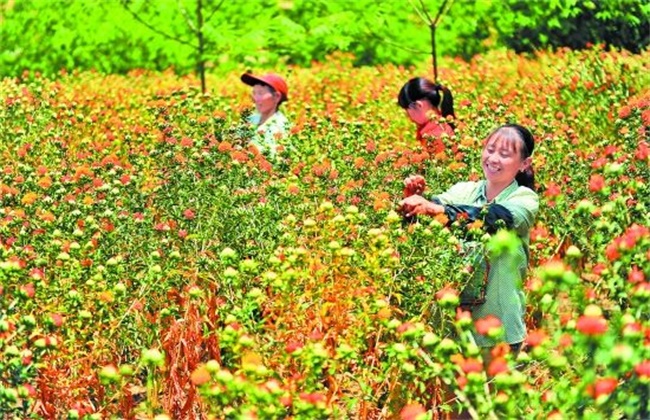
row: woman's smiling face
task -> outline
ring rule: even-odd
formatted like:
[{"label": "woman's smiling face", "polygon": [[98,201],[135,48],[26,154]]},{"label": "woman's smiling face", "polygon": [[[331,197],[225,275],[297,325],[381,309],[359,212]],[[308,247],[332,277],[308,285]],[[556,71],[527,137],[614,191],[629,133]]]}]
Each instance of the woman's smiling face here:
[{"label": "woman's smiling face", "polygon": [[482,152],[482,166],[485,178],[488,182],[507,185],[513,181],[517,173],[524,170],[530,165],[531,157],[523,158],[524,151],[522,150],[525,146],[523,141],[515,130],[511,128],[504,128],[499,130],[487,139]]}]

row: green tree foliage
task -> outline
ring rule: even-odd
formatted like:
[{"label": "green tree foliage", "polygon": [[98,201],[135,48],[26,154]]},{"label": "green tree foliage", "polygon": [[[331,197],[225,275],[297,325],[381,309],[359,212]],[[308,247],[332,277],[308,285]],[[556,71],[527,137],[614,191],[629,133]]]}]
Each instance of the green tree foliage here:
[{"label": "green tree foliage", "polygon": [[[1,31],[2,47],[0,58],[2,65],[1,75],[15,75],[26,69],[49,74],[64,68],[94,69],[108,73],[123,73],[135,68],[158,70],[173,68],[180,73],[192,72],[197,64],[197,47],[195,15],[196,1],[159,0],[152,2],[137,0],[15,0],[4,5],[4,20]],[[275,3],[268,0],[253,0],[245,2],[222,1],[218,2],[205,0],[203,30],[208,48],[204,58],[217,64],[253,54],[264,42],[262,31],[267,25],[259,23],[267,21]]]},{"label": "green tree foliage", "polygon": [[502,11],[497,14],[496,28],[504,44],[518,52],[529,52],[535,49],[546,47],[568,47],[581,50],[591,43],[604,43],[638,53],[650,44],[650,2],[631,0],[611,0],[589,1],[567,0],[541,0],[531,1],[511,0],[507,2],[496,2]]},{"label": "green tree foliage", "polygon": [[[52,75],[62,69],[93,69],[107,73],[123,73],[136,68],[155,70],[173,69],[180,74],[196,71],[198,63],[205,61],[212,69],[255,68],[276,66],[280,63],[308,65],[314,60],[323,61],[331,53],[341,51],[353,54],[355,65],[392,64],[410,65],[425,60],[431,53],[429,22],[422,18],[422,5],[435,15],[443,0],[399,0],[387,1],[365,0],[202,0],[204,25],[197,29],[197,0],[1,0],[0,5],[0,76],[14,76],[28,70]],[[493,48],[507,47],[520,51],[530,51],[541,48],[567,46],[578,49],[589,43],[603,42],[635,52],[643,50],[650,42],[650,4],[643,0],[609,0],[589,1],[567,0],[455,0],[437,26],[436,38],[438,55],[459,56],[467,59]],[[198,52],[197,30],[202,31],[207,49],[202,53]]]},{"label": "green tree foliage", "polygon": [[360,1],[297,0],[287,3],[283,12],[271,25],[272,30],[268,49],[283,53],[291,63],[307,65],[311,60],[322,60],[334,51],[344,51],[353,53],[356,58],[356,64],[368,64],[389,63],[412,64],[419,61],[430,52],[427,48],[428,30],[424,24],[418,20],[408,1],[380,2],[364,0]]},{"label": "green tree foliage", "polygon": [[[92,68],[104,72],[124,72],[133,68],[162,69],[188,62],[192,50],[182,45],[171,49],[171,44],[162,40],[157,34],[141,28],[115,0],[97,2],[93,0],[17,0],[4,5],[4,21],[2,25],[2,74],[15,74],[25,69],[46,73],[51,73],[63,68]],[[165,20],[168,10],[162,4],[155,12]],[[166,28],[173,27],[173,21],[167,19]]]}]

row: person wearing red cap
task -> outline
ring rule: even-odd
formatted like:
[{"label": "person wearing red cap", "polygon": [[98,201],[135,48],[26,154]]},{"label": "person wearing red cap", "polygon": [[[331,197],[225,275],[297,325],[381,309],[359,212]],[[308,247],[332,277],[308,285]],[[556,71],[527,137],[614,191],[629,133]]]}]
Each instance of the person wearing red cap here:
[{"label": "person wearing red cap", "polygon": [[260,76],[256,76],[250,73],[244,73],[241,77],[242,82],[252,87],[252,97],[257,111],[249,119],[249,123],[255,127],[255,134],[250,143],[255,145],[261,153],[274,160],[279,150],[278,141],[287,135],[290,127],[289,121],[279,109],[280,104],[288,100],[288,88],[284,78],[274,73],[268,73]]}]

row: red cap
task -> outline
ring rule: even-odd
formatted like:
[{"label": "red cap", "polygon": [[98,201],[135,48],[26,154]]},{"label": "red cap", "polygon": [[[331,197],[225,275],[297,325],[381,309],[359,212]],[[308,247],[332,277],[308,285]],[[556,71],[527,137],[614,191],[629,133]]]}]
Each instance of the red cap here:
[{"label": "red cap", "polygon": [[264,84],[269,86],[282,95],[282,101],[288,101],[288,88],[286,83],[284,79],[280,76],[274,73],[268,73],[261,76],[255,76],[249,73],[244,73],[241,77],[242,82],[248,85],[253,86],[257,84]]}]

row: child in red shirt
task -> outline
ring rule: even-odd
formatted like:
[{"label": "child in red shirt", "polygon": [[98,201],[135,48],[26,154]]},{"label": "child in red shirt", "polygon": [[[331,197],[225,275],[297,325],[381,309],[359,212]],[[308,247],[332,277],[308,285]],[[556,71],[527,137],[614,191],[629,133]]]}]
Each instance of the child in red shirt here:
[{"label": "child in red shirt", "polygon": [[454,136],[453,124],[446,122],[441,122],[441,118],[455,117],[453,107],[453,98],[450,90],[439,84],[435,84],[427,79],[418,77],[410,80],[403,86],[398,95],[398,104],[406,111],[408,116],[417,126],[417,139],[423,148],[432,155],[443,152],[445,148],[442,138],[445,134],[450,137]]}]

